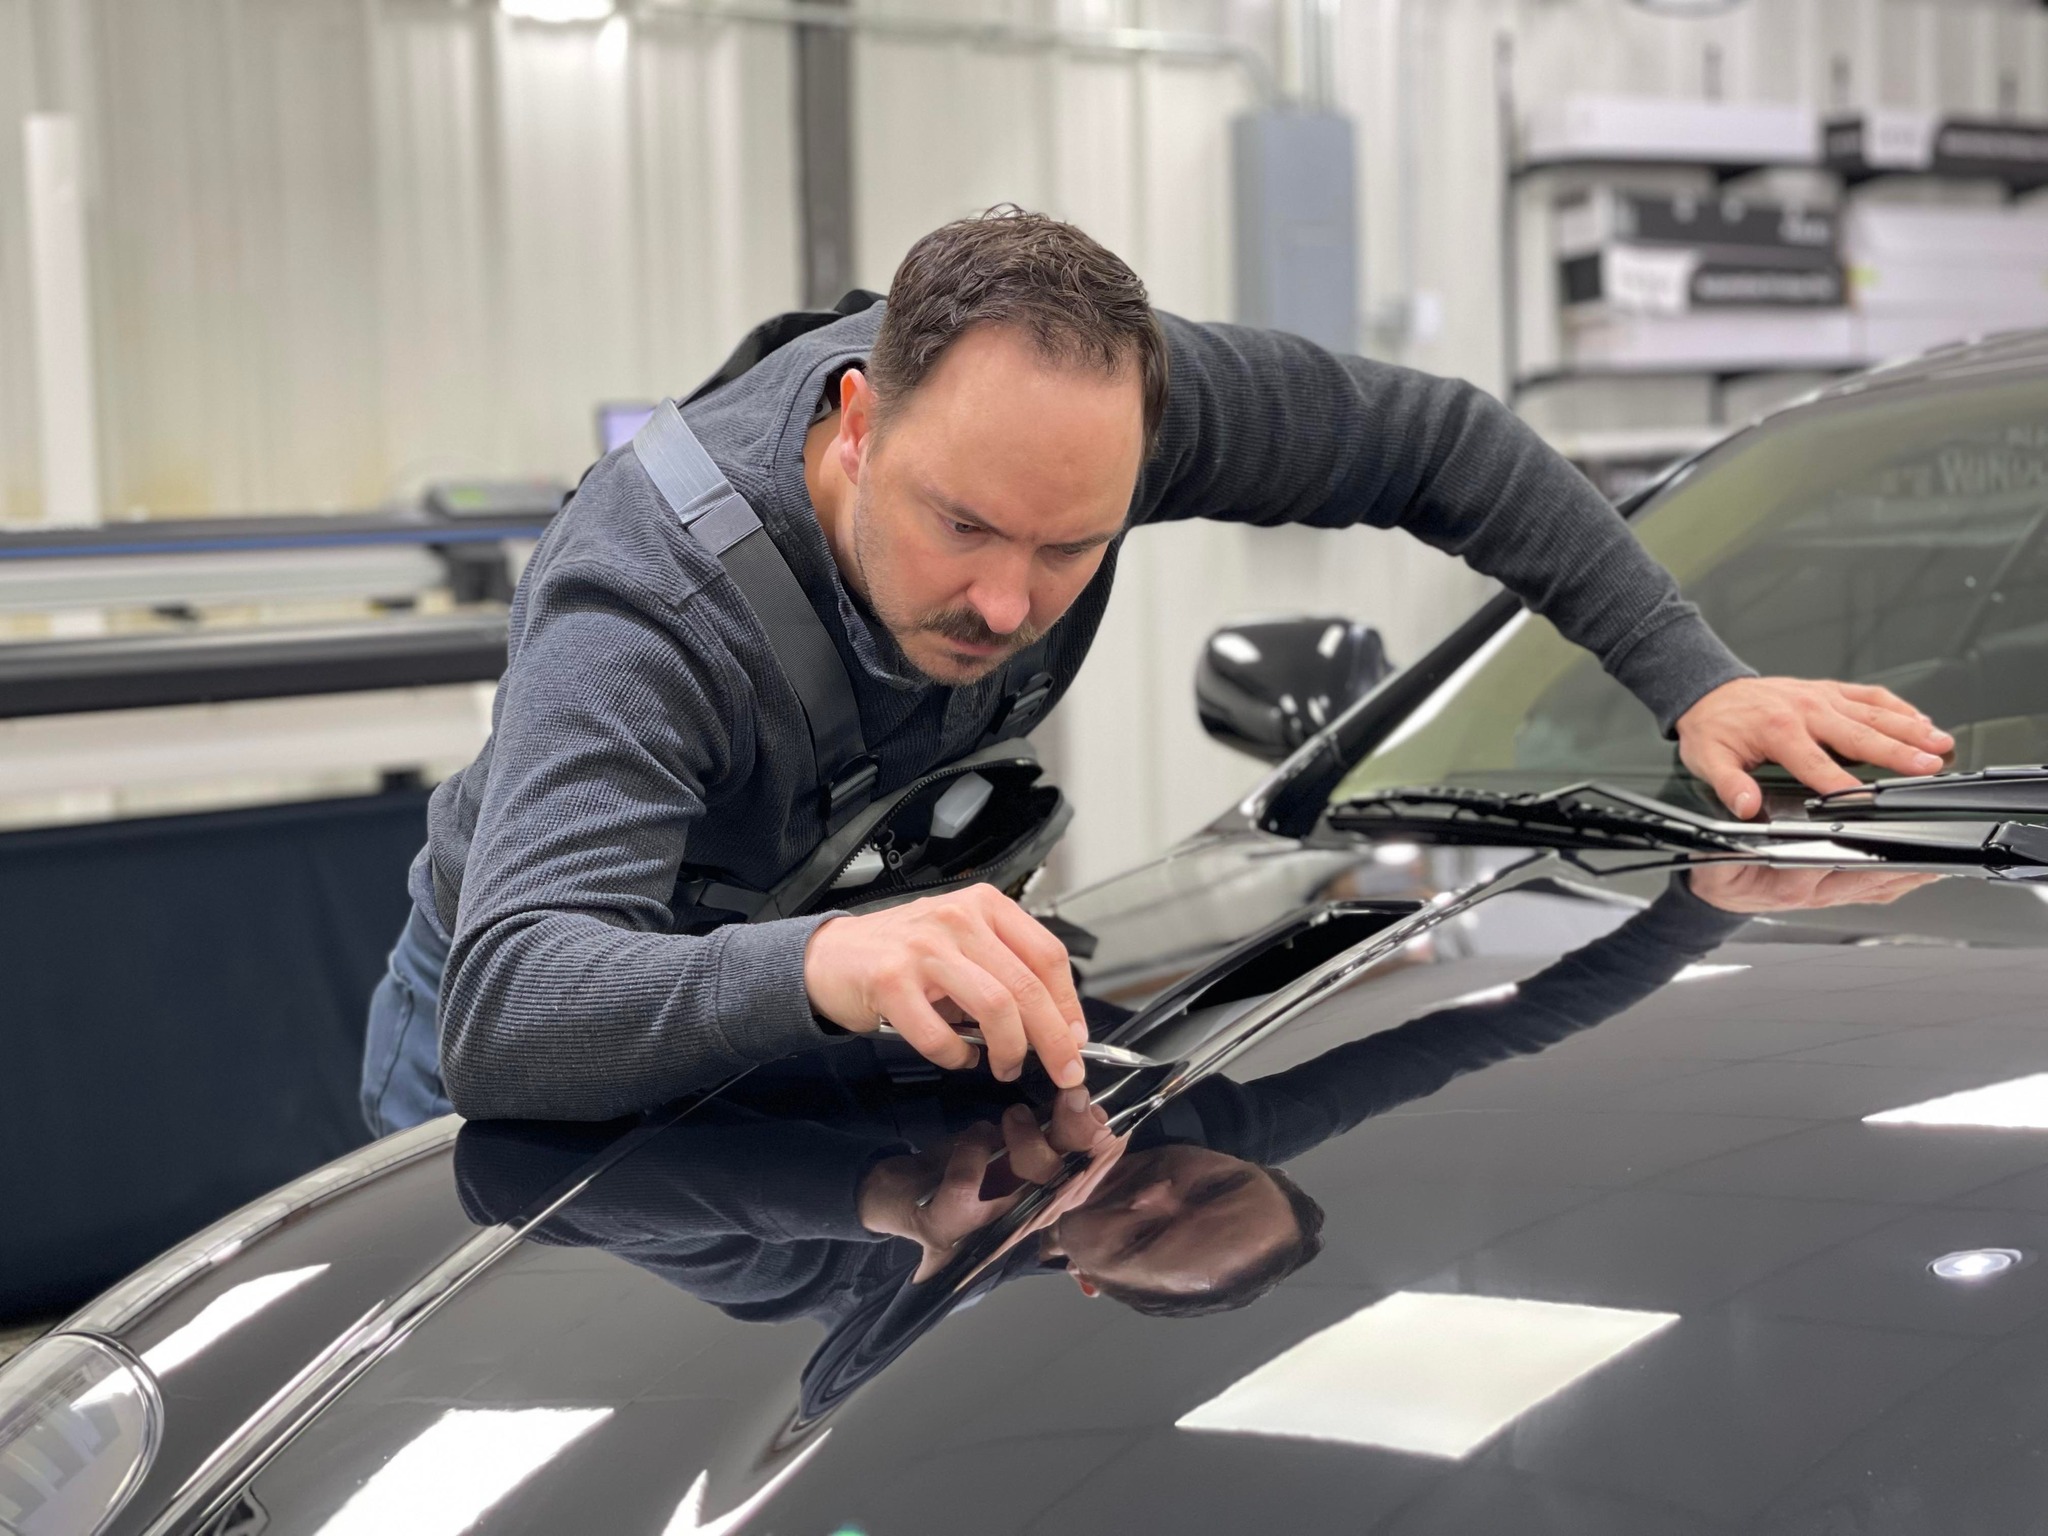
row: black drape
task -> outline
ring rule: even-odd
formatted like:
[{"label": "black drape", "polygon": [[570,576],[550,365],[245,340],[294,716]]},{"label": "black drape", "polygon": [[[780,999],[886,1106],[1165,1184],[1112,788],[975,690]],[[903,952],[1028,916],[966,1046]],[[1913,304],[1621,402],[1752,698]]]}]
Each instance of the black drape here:
[{"label": "black drape", "polygon": [[230,1209],[368,1140],[355,1100],[367,1000],[406,914],[405,868],[424,840],[425,793],[409,791],[348,799],[0,834],[0,1140],[0,1320],[67,1308]]}]

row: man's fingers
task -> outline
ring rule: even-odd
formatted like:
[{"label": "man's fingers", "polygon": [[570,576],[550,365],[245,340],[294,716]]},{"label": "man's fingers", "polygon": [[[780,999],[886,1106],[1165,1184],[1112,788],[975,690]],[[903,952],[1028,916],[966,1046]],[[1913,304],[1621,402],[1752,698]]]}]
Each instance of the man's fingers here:
[{"label": "man's fingers", "polygon": [[1009,986],[978,962],[974,952],[964,945],[956,951],[942,951],[930,957],[925,967],[928,981],[957,1003],[979,1028],[987,1050],[990,1069],[999,1080],[1010,1081],[1018,1078],[1030,1043],[1020,1003]]},{"label": "man's fingers", "polygon": [[960,1036],[941,1016],[919,987],[906,976],[883,997],[883,1017],[925,1058],[944,1068],[962,1070],[975,1067],[980,1055],[974,1045]]},{"label": "man's fingers", "polygon": [[1916,714],[1905,713],[1875,704],[1848,701],[1839,706],[1841,713],[1887,736],[1932,754],[1943,754],[1953,746],[1953,738]]},{"label": "man's fingers", "polygon": [[1786,737],[1773,743],[1768,753],[1769,758],[1782,766],[1803,784],[1821,794],[1857,787],[1860,781],[1837,764],[1814,736],[1802,728]]},{"label": "man's fingers", "polygon": [[1063,1089],[1056,1097],[1047,1134],[1054,1149],[1061,1152],[1089,1150],[1107,1136],[1107,1112],[1091,1101],[1085,1088]]},{"label": "man's fingers", "polygon": [[1077,1039],[1086,1040],[1085,1017],[1074,985],[1069,956],[1065,946],[1051,931],[1012,900],[995,892],[989,906],[991,925],[997,936],[1031,968],[1067,1024],[1077,1031]]},{"label": "man's fingers", "polygon": [[1709,743],[1699,750],[1696,762],[1689,765],[1698,776],[1705,780],[1725,806],[1738,818],[1747,819],[1755,815],[1762,805],[1762,791],[1733,751],[1717,743]]},{"label": "man's fingers", "polygon": [[1931,717],[1914,705],[1888,689],[1878,685],[1845,683],[1836,685],[1845,698],[1894,712],[1910,715],[1931,723]]},{"label": "man's fingers", "polygon": [[[1813,735],[1821,743],[1852,759],[1891,769],[1904,774],[1927,774],[1940,771],[1941,758],[1837,711],[1825,717],[1813,727]],[[1836,768],[1835,775],[1845,781],[1834,787],[1854,788],[1858,781]],[[1816,782],[1800,772],[1800,777],[1809,784]],[[1798,772],[1788,760],[1786,766]]]},{"label": "man's fingers", "polygon": [[1012,1105],[1003,1113],[1002,1130],[1011,1168],[1020,1178],[1035,1184],[1047,1183],[1058,1175],[1063,1159],[1039,1126],[1030,1108],[1024,1105]]},{"label": "man's fingers", "polygon": [[1938,757],[1954,747],[1953,737],[1916,713],[1867,702],[1845,700],[1835,706],[1835,712],[1907,745]]},{"label": "man's fingers", "polygon": [[992,929],[983,933],[967,935],[962,947],[966,957],[1004,988],[1016,1011],[1026,1041],[1055,1083],[1062,1087],[1078,1086],[1086,1077],[1068,1019],[1059,1009],[1054,997],[1035,971]]}]

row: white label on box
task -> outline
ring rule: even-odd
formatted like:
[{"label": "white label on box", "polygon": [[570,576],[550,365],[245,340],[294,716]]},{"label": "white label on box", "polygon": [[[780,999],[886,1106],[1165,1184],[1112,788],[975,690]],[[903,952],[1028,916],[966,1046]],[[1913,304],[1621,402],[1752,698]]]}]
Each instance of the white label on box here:
[{"label": "white label on box", "polygon": [[1864,118],[1864,161],[1873,168],[1898,169],[1924,169],[1932,163],[1937,119],[1934,113],[1921,110],[1894,108],[1869,111]]},{"label": "white label on box", "polygon": [[1687,310],[1692,277],[1699,263],[1699,253],[1689,249],[1657,250],[1628,247],[1611,247],[1602,253],[1602,297],[1617,309],[1650,314],[1678,314]]}]

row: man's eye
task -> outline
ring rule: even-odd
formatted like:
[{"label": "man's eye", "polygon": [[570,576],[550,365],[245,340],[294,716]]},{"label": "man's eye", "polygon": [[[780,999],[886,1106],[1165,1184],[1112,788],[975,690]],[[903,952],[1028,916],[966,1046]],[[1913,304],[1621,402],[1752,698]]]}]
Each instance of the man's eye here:
[{"label": "man's eye", "polygon": [[953,533],[963,536],[971,536],[982,531],[978,525],[970,524],[954,520],[948,520],[948,527]]}]

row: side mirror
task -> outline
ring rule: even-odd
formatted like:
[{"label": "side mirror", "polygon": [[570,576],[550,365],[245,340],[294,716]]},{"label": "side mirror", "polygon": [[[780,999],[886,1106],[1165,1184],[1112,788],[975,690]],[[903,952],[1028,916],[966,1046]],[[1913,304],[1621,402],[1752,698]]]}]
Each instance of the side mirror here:
[{"label": "side mirror", "polygon": [[1203,727],[1216,740],[1266,761],[1280,761],[1394,671],[1377,629],[1337,617],[1297,617],[1230,626],[1214,633],[1205,646],[1196,673],[1196,701]]}]

